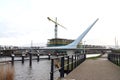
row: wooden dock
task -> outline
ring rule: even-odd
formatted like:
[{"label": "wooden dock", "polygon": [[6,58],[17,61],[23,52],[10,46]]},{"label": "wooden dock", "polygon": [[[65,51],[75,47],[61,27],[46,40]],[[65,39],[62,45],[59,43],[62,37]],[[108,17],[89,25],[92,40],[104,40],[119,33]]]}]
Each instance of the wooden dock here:
[{"label": "wooden dock", "polygon": [[114,64],[107,60],[108,59],[104,56],[106,55],[102,56],[101,58],[95,59],[88,59],[77,67],[77,68],[70,73],[63,79],[61,80],[120,80],[120,67]]}]

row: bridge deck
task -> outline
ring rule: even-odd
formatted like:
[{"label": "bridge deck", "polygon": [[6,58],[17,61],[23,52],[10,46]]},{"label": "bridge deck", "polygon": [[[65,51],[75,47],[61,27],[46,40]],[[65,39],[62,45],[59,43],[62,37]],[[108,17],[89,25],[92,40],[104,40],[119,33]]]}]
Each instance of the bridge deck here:
[{"label": "bridge deck", "polygon": [[108,61],[105,57],[102,57],[95,60],[91,59],[89,59],[87,60],[81,64],[79,65],[81,66],[79,66],[64,78],[63,80],[120,80],[120,67]]}]

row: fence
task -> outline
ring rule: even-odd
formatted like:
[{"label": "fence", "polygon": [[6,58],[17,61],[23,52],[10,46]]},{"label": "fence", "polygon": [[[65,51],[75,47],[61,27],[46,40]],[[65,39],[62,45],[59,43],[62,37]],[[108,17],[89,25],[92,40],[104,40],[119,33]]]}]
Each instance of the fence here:
[{"label": "fence", "polygon": [[118,53],[110,53],[112,54],[108,54],[108,60],[115,64],[120,66],[120,54]]},{"label": "fence", "polygon": [[[55,66],[54,62],[56,59],[56,58],[52,59],[51,60],[51,69],[50,76],[50,80],[54,80],[54,73],[58,71],[60,72],[60,78],[63,78],[64,77],[64,73],[68,74],[70,72],[84,61],[85,61],[86,57],[86,54],[74,54],[76,55],[68,56],[59,57],[60,62],[60,66],[59,69],[55,70],[54,69],[54,64]],[[59,58],[57,58],[57,59],[58,59]]]}]

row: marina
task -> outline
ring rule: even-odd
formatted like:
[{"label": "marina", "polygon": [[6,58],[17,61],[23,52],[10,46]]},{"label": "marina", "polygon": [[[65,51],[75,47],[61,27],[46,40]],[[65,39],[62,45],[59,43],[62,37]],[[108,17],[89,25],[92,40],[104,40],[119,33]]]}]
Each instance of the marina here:
[{"label": "marina", "polygon": [[[48,60],[48,56],[42,56],[39,62],[38,63],[37,59],[32,60],[32,67],[29,66],[29,57],[25,59],[28,59],[26,60],[25,61],[23,65],[22,62],[21,57],[15,57],[15,61],[13,66],[14,68],[14,76],[15,74],[14,79],[17,80],[50,80],[50,72],[51,64],[51,60]],[[11,57],[3,57],[5,58],[0,58],[0,62],[1,62],[0,64],[2,64],[2,62],[6,62],[8,63],[4,63],[4,67],[5,66],[9,65],[12,66],[12,64],[7,62],[10,61],[11,61]],[[59,78],[60,76],[60,74],[58,70],[54,75],[55,75],[54,78],[55,80]],[[93,57],[98,55],[100,54],[88,54],[87,57]],[[56,70],[58,69],[56,68],[55,68]],[[34,56],[33,58],[35,58]]]},{"label": "marina", "polygon": [[0,0],[0,80],[120,80],[120,44],[119,46],[120,40],[120,29],[119,31],[120,23],[120,10],[119,12],[120,5],[120,0],[61,0]]},{"label": "marina", "polygon": [[[56,21],[52,20],[51,18],[47,17],[48,19],[54,23],[55,23],[55,39],[50,39],[49,44],[47,47],[33,47],[33,44],[31,40],[31,47],[23,47],[25,48],[14,47],[2,48],[1,46],[0,55],[1,69],[2,71],[0,72],[5,72],[6,73],[0,73],[4,75],[1,77],[3,80],[9,78],[8,74],[9,75],[11,75],[11,80],[15,79],[16,80],[54,80],[61,79],[68,75],[70,73],[86,60],[86,56],[87,58],[99,56],[104,54],[111,49],[106,49],[105,47],[99,46],[87,46],[84,42],[84,46],[81,42],[82,40],[85,36],[91,29],[96,23],[99,19],[98,17],[88,28],[84,30],[82,34],[81,34],[74,40],[63,39],[57,38],[57,25],[58,25],[62,26],[58,23],[57,24],[57,19],[56,17]],[[89,53],[88,55],[86,54]]]}]

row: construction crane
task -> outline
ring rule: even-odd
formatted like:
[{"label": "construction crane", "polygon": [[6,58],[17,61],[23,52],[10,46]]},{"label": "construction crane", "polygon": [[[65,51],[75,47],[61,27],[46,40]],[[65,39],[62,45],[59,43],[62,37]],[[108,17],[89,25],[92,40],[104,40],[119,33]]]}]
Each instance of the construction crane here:
[{"label": "construction crane", "polygon": [[58,23],[57,22],[57,16],[55,20],[55,21],[48,17],[47,18],[48,20],[53,22],[54,24],[55,22],[55,30],[54,28],[55,34],[55,39],[57,39],[57,30],[58,32],[57,28],[58,30],[58,25],[65,29],[67,29],[65,27]]}]

